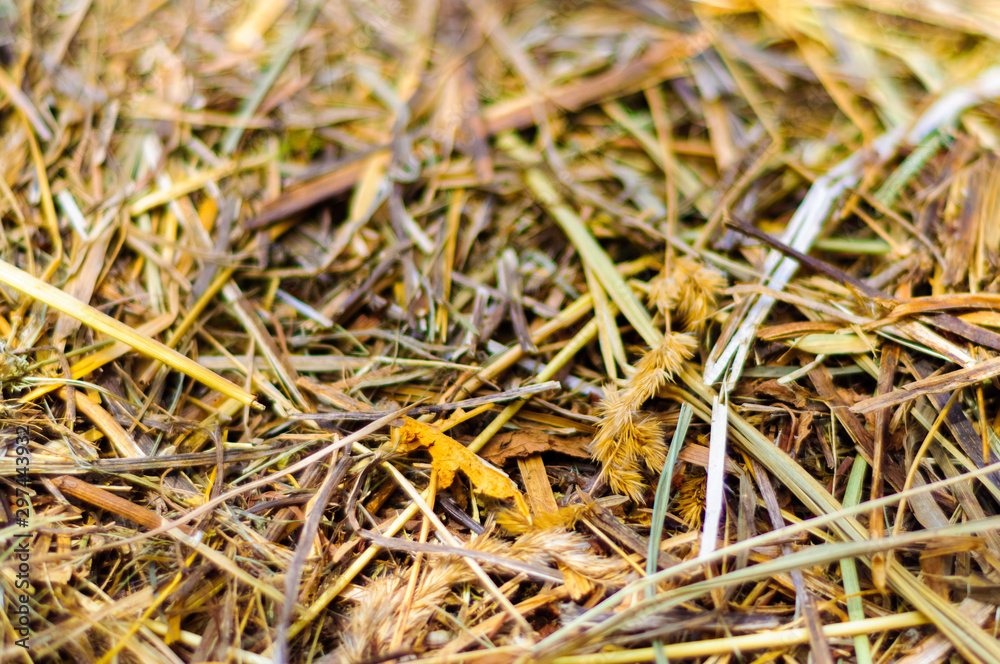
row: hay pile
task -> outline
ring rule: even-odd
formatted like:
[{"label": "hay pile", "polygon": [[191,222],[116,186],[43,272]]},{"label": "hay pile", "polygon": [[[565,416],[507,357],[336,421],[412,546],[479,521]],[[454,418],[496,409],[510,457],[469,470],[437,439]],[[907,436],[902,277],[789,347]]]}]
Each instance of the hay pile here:
[{"label": "hay pile", "polygon": [[991,0],[496,2],[486,0],[22,3],[0,0],[0,429],[4,556],[0,556],[4,662],[620,663],[653,661],[1000,662],[997,615],[1000,598],[1000,105],[1000,11]]}]

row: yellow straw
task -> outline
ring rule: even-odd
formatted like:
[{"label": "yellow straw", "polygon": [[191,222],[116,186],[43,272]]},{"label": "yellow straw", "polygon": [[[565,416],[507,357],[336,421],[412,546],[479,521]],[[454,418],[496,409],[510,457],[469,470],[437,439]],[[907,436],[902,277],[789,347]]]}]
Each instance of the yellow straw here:
[{"label": "yellow straw", "polygon": [[259,409],[263,409],[252,394],[159,342],[138,333],[133,329],[47,283],[4,261],[0,261],[0,281],[18,291],[78,320],[82,323],[123,343],[143,354],[160,361],[211,388],[246,405]]}]

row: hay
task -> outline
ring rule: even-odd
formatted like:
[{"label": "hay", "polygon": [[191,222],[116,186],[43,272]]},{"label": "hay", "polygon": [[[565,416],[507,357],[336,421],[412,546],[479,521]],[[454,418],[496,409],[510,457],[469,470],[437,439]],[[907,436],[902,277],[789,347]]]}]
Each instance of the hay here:
[{"label": "hay", "polygon": [[565,664],[703,661],[1000,662],[996,612],[1000,594],[1000,160],[999,11],[990,1],[527,2],[445,1],[0,3],[0,370],[4,555],[0,556],[4,662],[543,662]]}]

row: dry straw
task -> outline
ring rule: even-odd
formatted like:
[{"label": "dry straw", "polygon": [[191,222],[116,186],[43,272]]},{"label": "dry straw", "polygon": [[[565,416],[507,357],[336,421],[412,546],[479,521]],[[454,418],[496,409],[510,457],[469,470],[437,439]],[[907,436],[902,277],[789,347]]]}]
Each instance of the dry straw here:
[{"label": "dry straw", "polygon": [[142,335],[130,327],[69,295],[55,287],[4,261],[0,261],[0,280],[6,285],[75,319],[97,331],[105,334],[127,345],[148,357],[158,360],[215,390],[246,405],[259,409],[263,408],[249,392],[212,372],[174,350],[147,336]]},{"label": "dry straw", "polygon": [[[799,2],[788,12],[775,3],[273,2],[39,3],[0,3],[0,285],[0,337],[6,340],[0,474],[13,481],[28,460],[28,525],[9,513],[0,537],[30,546],[29,588],[14,588],[17,560],[0,559],[0,591],[6,599],[26,593],[31,661],[244,662],[526,662],[584,664],[711,658],[870,663],[924,659],[1000,662],[994,605],[1000,576],[998,392],[1000,247],[997,151],[1000,135],[997,10],[991,2]],[[24,653],[7,642],[0,659],[14,661]],[[252,390],[275,407],[255,411]]]}]

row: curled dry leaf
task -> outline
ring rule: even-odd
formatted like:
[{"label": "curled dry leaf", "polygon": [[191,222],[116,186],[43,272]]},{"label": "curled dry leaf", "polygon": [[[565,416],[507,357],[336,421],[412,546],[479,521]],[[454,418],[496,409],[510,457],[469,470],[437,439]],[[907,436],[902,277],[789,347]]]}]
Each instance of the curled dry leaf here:
[{"label": "curled dry leaf", "polygon": [[520,510],[527,514],[528,510],[522,494],[512,480],[501,470],[485,461],[455,440],[431,426],[410,418],[405,418],[404,426],[397,429],[401,451],[412,451],[419,448],[426,448],[432,457],[432,465],[438,474],[438,486],[443,489],[451,485],[457,471],[461,470],[469,479],[475,489],[481,493],[497,499],[512,499]]}]

